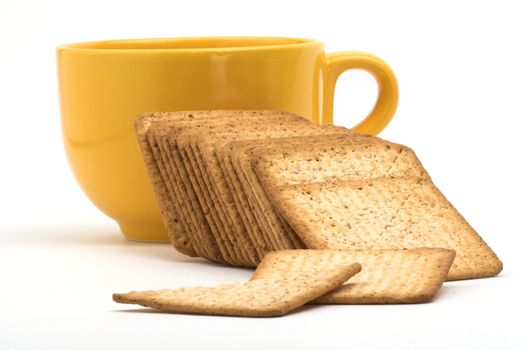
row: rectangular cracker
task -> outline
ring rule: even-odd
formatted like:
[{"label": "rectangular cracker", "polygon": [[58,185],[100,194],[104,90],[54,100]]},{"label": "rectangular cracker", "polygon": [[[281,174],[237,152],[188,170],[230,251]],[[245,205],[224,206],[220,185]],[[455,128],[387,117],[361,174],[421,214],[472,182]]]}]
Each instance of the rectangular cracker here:
[{"label": "rectangular cracker", "polygon": [[457,254],[448,276],[449,280],[476,278],[494,276],[502,270],[502,264],[496,255],[453,206],[447,200],[428,178],[409,177],[387,178],[353,181],[339,181],[267,188],[274,203],[283,215],[310,249],[373,249],[437,247],[455,250]]},{"label": "rectangular cracker", "polygon": [[[292,123],[295,125],[309,123],[303,118],[289,114],[281,113],[280,114],[268,115],[258,120],[254,119],[247,123],[236,121],[235,125],[223,126],[220,134],[214,131],[207,130],[195,134],[189,135],[190,146],[187,145],[186,150],[189,157],[192,153],[199,170],[199,180],[206,184],[202,186],[204,195],[210,198],[210,202],[214,204],[210,208],[210,212],[221,220],[225,225],[227,232],[232,232],[233,234],[229,236],[232,241],[236,241],[235,245],[243,248],[253,266],[257,265],[260,258],[247,229],[239,218],[239,214],[233,210],[230,193],[224,191],[224,175],[218,165],[214,152],[216,144],[223,137],[228,134],[232,137],[241,137],[240,132],[245,133],[253,132],[264,129],[274,130],[284,123]],[[204,154],[200,144],[207,144],[206,152],[209,153]]]},{"label": "rectangular cracker", "polygon": [[[247,198],[249,203],[252,203],[252,212],[258,222],[260,227],[266,235],[283,236],[289,236],[294,243],[293,246],[278,247],[277,249],[298,248],[304,248],[305,246],[301,240],[297,238],[295,233],[284,220],[282,220],[268,200],[259,182],[259,179],[254,174],[251,167],[250,161],[245,161],[252,151],[250,145],[235,144],[231,143],[232,155],[231,160],[234,168],[237,173],[237,177],[243,189],[243,192]],[[322,137],[321,135],[325,134],[325,139],[330,136],[339,137],[333,134],[339,134],[354,138],[360,136],[345,128],[329,127],[323,127],[318,129],[303,132],[304,136],[298,137],[281,138],[273,140],[269,140],[265,146],[259,144],[259,148],[263,147],[266,149],[272,148],[281,150],[285,147],[289,147],[294,148],[309,145],[307,146],[317,148],[316,140]],[[256,145],[255,141],[249,142]],[[237,178],[232,176],[234,180]]]},{"label": "rectangular cracker", "polygon": [[184,226],[179,217],[180,208],[177,203],[173,202],[168,189],[165,184],[159,169],[157,165],[147,137],[147,133],[151,125],[157,121],[166,120],[186,120],[193,117],[191,113],[183,112],[172,112],[168,113],[156,112],[141,114],[135,121],[135,130],[145,166],[160,210],[163,223],[166,229],[171,242],[175,249],[184,254],[191,256],[198,256],[193,246],[190,238],[185,230]]},{"label": "rectangular cracker", "polygon": [[[207,223],[200,223],[206,226],[210,230],[210,234],[214,236],[223,255],[229,262],[234,261],[236,265],[247,266],[243,259],[238,247],[232,244],[228,237],[228,233],[222,225],[216,221],[215,217],[211,215],[207,198],[202,195],[200,186],[196,179],[200,179],[200,176],[195,176],[193,168],[189,162],[188,155],[185,149],[181,148],[178,141],[187,133],[192,133],[193,127],[186,130],[181,130],[176,139],[171,135],[164,138],[164,142],[167,144],[167,148],[172,152],[172,156],[177,160],[177,166],[180,173],[184,173],[184,183],[188,191],[191,195],[189,202],[196,207],[195,212],[201,212]],[[223,123],[217,123],[217,124],[206,126],[212,128],[216,128]]]},{"label": "rectangular cracker", "polygon": [[[259,317],[268,317],[284,315],[300,307],[310,301],[336,288],[360,271],[361,267],[345,254],[330,251],[326,251],[302,260],[302,268],[300,273],[284,278],[281,273],[275,278],[271,272],[264,278],[251,281],[225,284],[214,287],[195,287],[170,290],[135,292],[113,295],[113,300],[119,303],[136,304],[164,311],[183,313]],[[274,252],[269,254],[269,258],[285,263],[297,254],[288,252]],[[322,265],[319,261],[330,262]],[[332,258],[333,255],[341,258]]]},{"label": "rectangular cracker", "polygon": [[[305,119],[282,112],[270,111],[214,111],[214,123],[209,123],[207,119],[201,117],[192,122],[186,122],[184,126],[179,122],[168,120],[160,122],[152,128],[152,132],[157,133],[166,149],[174,150],[173,155],[176,164],[171,167],[177,171],[176,177],[180,178],[184,186],[183,191],[180,195],[184,198],[184,204],[191,207],[185,212],[195,214],[199,217],[205,217],[208,221],[209,227],[203,241],[203,235],[200,236],[202,244],[205,248],[210,248],[211,235],[215,238],[215,242],[227,263],[245,266],[254,266],[258,261],[248,261],[242,258],[232,256],[234,263],[228,256],[224,246],[231,252],[229,245],[235,250],[243,249],[243,245],[231,240],[225,239],[225,235],[230,234],[229,230],[221,226],[222,221],[214,219],[213,211],[214,207],[210,210],[210,200],[207,201],[207,196],[201,191],[203,186],[199,183],[201,176],[195,175],[193,171],[196,168],[191,165],[192,161],[191,153],[185,145],[183,140],[185,135],[192,135],[192,129],[201,129],[214,130],[245,124],[254,125],[272,120],[278,123],[288,119],[298,123],[309,123]],[[206,112],[193,112],[193,115]],[[195,220],[191,216],[189,220]]]},{"label": "rectangular cracker", "polygon": [[[161,214],[165,220],[170,220],[171,217],[177,216],[179,221],[183,224],[185,234],[191,243],[194,250],[198,256],[205,257],[209,256],[208,248],[204,253],[205,246],[203,246],[200,234],[192,224],[191,219],[188,214],[187,209],[182,201],[182,197],[178,193],[178,188],[179,184],[172,180],[171,175],[170,162],[164,153],[163,146],[152,134],[148,134],[147,136],[155,163],[156,167],[163,182],[162,185],[167,196],[159,200],[160,206],[167,208],[171,208],[172,212],[166,213],[162,210]],[[173,210],[177,210],[177,212],[173,212]]]},{"label": "rectangular cracker", "polygon": [[[206,171],[204,175],[195,164],[198,163],[194,154],[185,141],[194,137],[191,130],[187,130],[186,134],[177,136],[177,145],[182,153],[185,166],[204,211],[209,214],[206,218],[211,217],[219,228],[219,232],[226,232],[231,243],[234,249],[240,249],[242,253],[246,246],[243,242],[239,243],[237,240],[238,237],[232,233],[232,227],[226,225],[223,217],[217,215],[216,213],[219,208],[217,200],[209,195],[210,185],[209,181],[203,182],[208,179]],[[272,111],[258,111],[257,115],[253,116],[250,120],[245,120],[239,117],[241,116],[228,118],[229,122],[222,125],[214,125],[210,127],[202,128],[214,133],[218,133],[213,129],[218,129],[222,130],[232,128],[232,126],[236,126],[248,124],[254,127],[262,123],[267,123],[273,120],[276,122],[292,117],[284,113],[280,113]],[[258,262],[254,260],[247,260],[247,254],[243,254],[245,265],[249,263],[252,267]],[[294,122],[309,123],[304,119],[293,115]]]},{"label": "rectangular cracker", "polygon": [[240,119],[258,116],[262,113],[253,114],[248,111],[230,111],[226,114],[222,111],[215,111],[212,117],[196,119],[190,122],[179,122],[171,120],[160,122],[152,127],[152,131],[164,146],[166,157],[170,160],[173,180],[179,183],[179,197],[183,198],[183,203],[188,207],[187,214],[188,220],[192,220],[197,227],[198,237],[201,245],[206,250],[214,249],[215,256],[210,260],[217,261],[219,253],[226,262],[232,265],[247,266],[246,262],[236,252],[239,248],[238,246],[230,247],[230,242],[226,237],[225,229],[217,225],[206,206],[205,198],[199,192],[192,169],[188,163],[186,151],[179,147],[178,140],[187,133],[191,133],[195,129],[207,129],[214,130],[234,121],[239,122]]},{"label": "rectangular cracker", "polygon": [[[258,259],[262,257],[267,247],[274,250],[305,247],[294,233],[287,235],[280,235],[268,236],[262,235],[258,225],[253,225],[248,221],[243,219],[243,211],[236,206],[235,193],[235,188],[228,184],[228,174],[219,156],[224,145],[232,141],[247,138],[254,138],[262,140],[271,140],[276,137],[317,133],[319,129],[324,131],[324,127],[313,125],[309,123],[305,124],[303,119],[299,119],[300,123],[294,118],[288,120],[283,116],[278,119],[280,123],[253,125],[242,125],[217,135],[207,130],[192,136],[194,152],[200,160],[199,162],[204,179],[207,183],[207,187],[215,198],[214,203],[219,203],[218,212],[222,210],[224,214],[235,227],[237,231],[246,232],[245,240],[250,239],[251,244],[257,248]],[[265,246],[260,246],[261,236],[264,238]]]},{"label": "rectangular cracker", "polygon": [[[292,230],[275,209],[268,199],[257,176],[252,167],[252,161],[257,162],[260,156],[265,160],[272,158],[269,162],[281,169],[282,182],[289,178],[291,182],[309,181],[307,174],[315,173],[319,178],[329,179],[340,173],[346,176],[367,176],[375,170],[378,176],[384,176],[388,174],[412,174],[425,172],[411,150],[403,146],[391,143],[369,135],[356,134],[347,129],[331,127],[310,132],[312,136],[292,137],[260,141],[256,140],[231,142],[225,147],[226,153],[222,155],[224,167],[228,168],[229,159],[237,174],[230,173],[232,191],[237,192],[239,206],[244,207],[251,203],[251,210],[245,211],[245,216],[253,218],[246,221],[257,221],[260,229],[270,235],[269,231],[277,235],[283,235]],[[413,162],[404,161],[402,166],[392,167],[400,157],[406,153],[414,156]],[[229,158],[228,152],[233,154]],[[295,166],[302,163],[302,167]],[[293,164],[288,164],[289,159]],[[302,173],[304,178],[299,177]],[[352,165],[355,170],[350,169]],[[316,162],[311,161],[316,158]]]},{"label": "rectangular cracker", "polygon": [[413,150],[406,146],[375,138],[374,142],[367,139],[353,141],[344,136],[337,139],[320,142],[313,147],[306,141],[306,145],[277,149],[262,149],[252,153],[251,164],[258,177],[265,187],[289,185],[338,180],[356,180],[383,177],[429,177]]},{"label": "rectangular cracker", "polygon": [[153,125],[148,132],[148,137],[153,149],[157,148],[160,150],[157,156],[157,163],[161,173],[165,179],[164,183],[169,189],[172,184],[173,194],[171,198],[173,203],[180,202],[184,209],[178,213],[183,217],[186,224],[186,231],[192,233],[191,239],[195,248],[200,256],[216,262],[226,262],[230,264],[237,265],[237,261],[230,259],[230,257],[222,253],[219,247],[221,243],[213,234],[209,226],[205,216],[198,203],[198,199],[189,183],[188,176],[185,171],[181,156],[179,151],[169,146],[168,150],[164,139],[166,134],[174,132],[174,129],[181,130],[197,125],[210,125],[210,120],[201,120],[199,121],[178,122],[170,121],[162,121]]},{"label": "rectangular cracker", "polygon": [[[261,201],[257,196],[258,193],[257,188],[259,184],[257,179],[248,179],[240,169],[239,164],[235,162],[232,156],[235,153],[246,147],[254,147],[266,145],[275,145],[280,148],[287,142],[298,139],[303,140],[301,137],[281,137],[273,139],[257,139],[232,141],[217,149],[221,165],[226,176],[227,182],[234,196],[235,203],[243,218],[254,231],[253,235],[266,237],[284,235],[289,236],[293,241],[296,236],[284,223],[272,231],[269,226],[272,225],[272,212],[267,208],[261,205]],[[303,134],[324,134],[325,136],[344,132],[348,133],[349,129],[321,127],[315,130],[308,130]],[[289,248],[299,248],[304,247],[301,241],[296,239],[294,246]],[[263,249],[269,249],[272,245],[268,242],[264,242]]]},{"label": "rectangular cracker", "polygon": [[[214,246],[220,245],[221,241],[212,235],[211,229],[207,225],[204,214],[196,203],[197,199],[187,177],[178,176],[179,182],[174,188],[178,194],[174,197],[169,195],[169,191],[165,187],[171,183],[163,180],[161,174],[153,174],[152,178],[161,180],[152,181],[157,192],[165,191],[165,195],[160,201],[160,205],[171,209],[163,211],[165,221],[170,221],[170,216],[174,214],[176,209],[178,214],[186,217],[187,230],[193,234],[194,245],[196,240],[202,253]],[[218,111],[196,111],[188,112],[156,113],[140,117],[137,123],[142,126],[141,136],[150,130],[150,125],[155,123],[154,127],[161,129],[165,126],[168,130],[172,127],[184,130],[193,127],[210,127],[222,123],[236,121],[244,118],[255,117],[259,118],[280,113],[273,111]],[[181,175],[186,175],[181,158],[176,156],[179,165],[170,167]],[[197,254],[215,261],[222,262],[222,257],[218,255],[215,248],[213,256],[208,253]],[[235,265],[243,265],[238,260],[234,260],[225,254],[224,257],[227,263]],[[171,208],[179,203],[183,197],[182,208]],[[150,141],[156,142],[156,137],[150,137]],[[187,228],[193,222],[194,230]],[[211,244],[211,239],[215,239],[215,244]],[[205,231],[200,233],[199,228]],[[159,143],[163,145],[164,141]]]},{"label": "rectangular cracker", "polygon": [[146,113],[142,114],[136,119],[135,124],[136,133],[149,178],[151,183],[161,212],[161,216],[172,244],[177,250],[184,254],[192,256],[203,255],[197,253],[195,248],[192,243],[192,236],[196,235],[195,230],[189,232],[188,223],[185,224],[181,218],[185,211],[186,206],[181,206],[180,197],[174,198],[168,184],[164,180],[160,170],[156,163],[150,143],[147,134],[152,124],[164,121],[169,121],[173,123],[196,121],[208,119],[209,121],[229,118],[233,115],[260,115],[261,111],[238,111],[218,110],[216,111],[160,112]]},{"label": "rectangular cracker", "polygon": [[[353,261],[358,262],[362,267],[361,272],[339,287],[332,291],[310,302],[312,304],[385,304],[418,303],[428,302],[432,300],[446,279],[455,255],[453,250],[438,248],[417,248],[413,249],[398,249],[376,250],[346,251]],[[279,260],[270,258],[258,266],[250,280],[264,279],[271,276],[276,277],[278,273],[282,273],[282,278],[288,278],[303,271],[302,260],[308,258],[308,254],[317,254],[315,250],[307,250],[302,254],[291,254],[286,264]]]}]

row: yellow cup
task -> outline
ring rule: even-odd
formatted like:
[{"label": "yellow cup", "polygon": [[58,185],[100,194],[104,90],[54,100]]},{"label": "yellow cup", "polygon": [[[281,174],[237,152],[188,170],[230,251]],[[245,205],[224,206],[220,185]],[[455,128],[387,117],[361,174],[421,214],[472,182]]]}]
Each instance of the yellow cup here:
[{"label": "yellow cup", "polygon": [[133,127],[133,120],[142,112],[215,109],[278,109],[301,115],[315,123],[332,124],[334,87],[339,74],[350,69],[362,69],[371,73],[377,81],[379,89],[378,99],[370,114],[353,129],[376,135],[388,124],[396,109],[398,98],[397,82],[392,71],[384,61],[370,54],[358,52],[344,52],[325,54],[322,42],[309,39],[262,37],[218,37],[210,38],[147,39],[92,42],[59,46],[57,55],[63,133],[66,152],[75,176],[85,193],[100,210],[117,221],[125,237],[132,240],[163,241],[168,240],[143,163]]}]

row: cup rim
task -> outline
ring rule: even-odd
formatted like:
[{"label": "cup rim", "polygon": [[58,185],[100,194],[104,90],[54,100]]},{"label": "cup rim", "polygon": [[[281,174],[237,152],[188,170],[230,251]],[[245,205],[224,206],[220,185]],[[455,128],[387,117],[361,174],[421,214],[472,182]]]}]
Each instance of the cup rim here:
[{"label": "cup rim", "polygon": [[[90,52],[111,53],[124,52],[129,53],[150,52],[230,52],[241,51],[295,49],[309,46],[322,45],[322,41],[315,39],[291,37],[257,36],[212,36],[208,37],[182,37],[160,38],[123,39],[112,40],[90,41],[65,44],[57,47],[57,51],[61,51],[65,50],[72,51]],[[238,45],[232,44],[228,46],[228,42],[241,42],[244,44]],[[215,42],[215,46],[205,44]],[[223,46],[219,43],[227,43]]]}]

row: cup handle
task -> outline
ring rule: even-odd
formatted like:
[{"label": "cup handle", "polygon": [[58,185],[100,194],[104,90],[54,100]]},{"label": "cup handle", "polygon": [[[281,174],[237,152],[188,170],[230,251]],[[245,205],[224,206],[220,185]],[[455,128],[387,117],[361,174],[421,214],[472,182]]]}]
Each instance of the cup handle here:
[{"label": "cup handle", "polygon": [[322,115],[322,124],[333,124],[333,116],[334,94],[336,83],[339,76],[345,71],[353,69],[360,69],[369,72],[376,80],[378,84],[378,97],[375,106],[365,119],[352,128],[354,131],[376,135],[382,131],[388,124],[392,118],[396,110],[398,102],[398,86],[396,78],[390,67],[381,59],[371,54],[360,52],[338,52],[325,55],[324,74],[324,97]]}]

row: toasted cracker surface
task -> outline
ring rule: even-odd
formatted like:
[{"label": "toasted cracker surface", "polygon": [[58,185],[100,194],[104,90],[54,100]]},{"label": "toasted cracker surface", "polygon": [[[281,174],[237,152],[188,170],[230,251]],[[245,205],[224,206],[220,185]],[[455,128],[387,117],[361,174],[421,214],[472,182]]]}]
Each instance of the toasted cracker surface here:
[{"label": "toasted cracker surface", "polygon": [[[186,218],[184,222],[192,227],[186,229],[194,234],[190,236],[199,251],[198,255],[202,256],[214,261],[225,262],[233,265],[254,266],[258,260],[249,260],[245,251],[245,246],[236,241],[236,236],[222,226],[223,221],[213,215],[215,207],[210,208],[206,195],[201,192],[202,188],[198,182],[203,176],[193,172],[191,151],[180,140],[198,130],[221,130],[225,128],[231,128],[239,124],[257,124],[266,123],[266,119],[278,122],[288,119],[301,123],[308,123],[305,119],[281,112],[271,111],[198,111],[187,113],[192,117],[182,120],[178,118],[163,118],[148,129],[149,140],[153,147],[160,148],[162,156],[157,158],[157,166],[166,169],[161,175],[167,174],[171,181],[165,180],[163,184],[172,193],[172,197],[164,198],[160,205],[173,206],[179,202],[178,213]],[[174,209],[168,212],[173,213]]]},{"label": "toasted cracker surface", "polygon": [[496,255],[453,206],[447,200],[429,179],[411,177],[407,178],[384,178],[356,181],[340,181],[278,187],[269,190],[277,207],[310,249],[375,249],[433,247],[448,248],[456,251],[456,257],[447,278],[451,280],[493,276],[501,272],[502,264]]},{"label": "toasted cracker surface", "polygon": [[221,128],[221,133],[205,130],[196,133],[192,138],[192,146],[200,171],[199,175],[205,183],[203,194],[209,196],[211,205],[210,212],[220,221],[224,223],[226,232],[230,232],[229,239],[238,243],[232,243],[243,248],[248,262],[255,266],[261,258],[260,254],[254,245],[254,240],[250,235],[251,229],[246,227],[240,213],[236,208],[234,199],[227,182],[226,175],[220,165],[220,161],[215,151],[217,146],[226,139],[246,137],[248,135],[263,137],[271,137],[275,132],[279,132],[284,128],[288,130],[294,130],[302,124],[308,124],[304,119],[293,115],[275,115],[244,123],[236,121],[235,125],[229,125]]},{"label": "toasted cracker surface", "polygon": [[[354,276],[340,287],[310,302],[316,304],[382,304],[405,303],[419,303],[431,301],[447,278],[448,272],[455,256],[455,251],[439,248],[416,248],[414,249],[401,249],[344,251],[340,252],[347,255],[362,266],[361,272]],[[250,280],[256,280],[272,276],[276,278],[286,278],[302,272],[305,267],[304,261],[310,258],[310,255],[319,255],[318,250],[304,250],[299,253],[290,252],[287,260],[280,259],[270,256],[257,269]],[[320,260],[319,264],[326,265],[327,261]]]},{"label": "toasted cracker surface", "polygon": [[[169,312],[260,317],[280,316],[290,312],[310,301],[336,288],[360,271],[361,266],[348,258],[330,259],[331,255],[342,255],[338,252],[326,251],[303,260],[304,269],[293,276],[273,276],[271,272],[264,278],[251,281],[226,284],[213,287],[195,287],[170,290],[134,292],[113,295],[113,300],[120,303],[136,304]],[[290,253],[274,252],[269,254],[269,258],[277,259],[284,263],[291,259]],[[322,265],[318,264],[320,260],[331,261]]]}]

